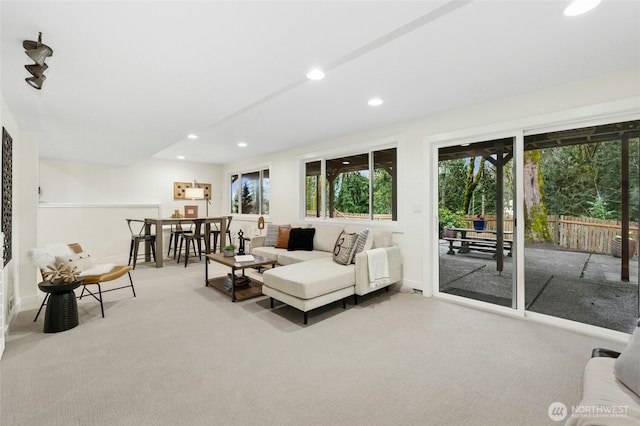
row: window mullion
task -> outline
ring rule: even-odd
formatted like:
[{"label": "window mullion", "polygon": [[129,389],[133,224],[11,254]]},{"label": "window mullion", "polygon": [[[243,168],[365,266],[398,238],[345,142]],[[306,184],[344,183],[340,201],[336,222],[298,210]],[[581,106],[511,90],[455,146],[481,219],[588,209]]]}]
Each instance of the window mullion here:
[{"label": "window mullion", "polygon": [[373,172],[374,166],[373,155],[373,151],[369,151],[369,156],[368,154],[369,160],[369,219],[372,220],[374,219],[374,215],[373,202],[374,204],[373,196],[373,192],[374,188],[373,187],[374,179]]},{"label": "window mullion", "polygon": [[256,202],[258,203],[258,214],[261,215],[263,206],[262,205],[262,195],[263,175],[263,170],[260,170],[259,173],[258,185],[257,192],[257,198]]}]

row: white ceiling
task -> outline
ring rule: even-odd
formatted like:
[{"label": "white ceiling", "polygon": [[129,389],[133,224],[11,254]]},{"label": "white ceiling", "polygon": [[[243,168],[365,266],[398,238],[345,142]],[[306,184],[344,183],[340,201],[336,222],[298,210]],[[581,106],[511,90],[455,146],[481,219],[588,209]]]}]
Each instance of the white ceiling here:
[{"label": "white ceiling", "polygon": [[[150,157],[173,160],[180,154],[190,161],[226,163],[449,110],[613,72],[640,67],[640,1],[604,0],[596,10],[572,19],[561,14],[569,0],[541,1],[333,1],[254,2],[118,1],[1,1],[1,91],[20,128],[40,133],[40,155],[44,158],[111,164],[132,164]],[[25,84],[27,59],[21,41],[37,39],[38,32],[43,32],[43,42],[54,50],[41,92]],[[308,81],[304,74],[315,65],[327,71],[325,80]],[[384,98],[384,105],[370,108],[366,101],[373,96]],[[185,138],[190,132],[200,136],[196,141]],[[248,148],[237,148],[239,140],[248,143]]]}]

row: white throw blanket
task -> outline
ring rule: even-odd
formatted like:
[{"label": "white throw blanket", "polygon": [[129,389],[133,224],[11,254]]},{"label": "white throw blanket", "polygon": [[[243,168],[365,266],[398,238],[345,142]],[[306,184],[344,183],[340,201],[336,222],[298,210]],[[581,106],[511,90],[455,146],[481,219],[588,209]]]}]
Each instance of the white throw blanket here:
[{"label": "white throw blanket", "polygon": [[368,259],[369,281],[370,288],[374,288],[378,286],[386,285],[390,283],[389,270],[389,266],[386,249],[382,248],[373,249],[365,251]]}]

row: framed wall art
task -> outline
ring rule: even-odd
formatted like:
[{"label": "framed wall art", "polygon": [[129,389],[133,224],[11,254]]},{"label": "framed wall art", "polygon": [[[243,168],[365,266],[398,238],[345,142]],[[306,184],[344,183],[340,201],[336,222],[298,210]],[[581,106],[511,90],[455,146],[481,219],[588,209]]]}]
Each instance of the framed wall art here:
[{"label": "framed wall art", "polygon": [[[185,192],[187,188],[193,187],[193,182],[174,182],[173,195],[174,193],[174,200],[185,200]],[[211,200],[211,183],[202,183],[196,182],[195,187],[204,189],[204,195],[206,200]]]},{"label": "framed wall art", "polygon": [[3,266],[6,266],[12,258],[12,247],[11,243],[12,239],[12,138],[3,126],[2,133],[2,229],[4,236],[4,243]]}]

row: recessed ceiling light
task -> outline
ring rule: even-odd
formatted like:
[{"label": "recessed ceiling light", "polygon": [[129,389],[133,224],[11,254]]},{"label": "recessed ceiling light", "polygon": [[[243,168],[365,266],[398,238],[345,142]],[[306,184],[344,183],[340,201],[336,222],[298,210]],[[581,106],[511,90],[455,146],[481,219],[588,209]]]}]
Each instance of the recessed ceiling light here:
[{"label": "recessed ceiling light", "polygon": [[198,136],[194,134],[190,134],[186,137],[188,137],[188,139],[197,139],[198,137]]},{"label": "recessed ceiling light", "polygon": [[237,145],[239,147],[247,147],[247,143],[245,142],[238,142]]},{"label": "recessed ceiling light", "polygon": [[382,104],[383,104],[383,100],[379,98],[375,97],[377,98],[373,98],[368,101],[368,105],[373,106],[378,106]]},{"label": "recessed ceiling light", "polygon": [[186,158],[182,155],[178,155],[176,158],[182,160]]},{"label": "recessed ceiling light", "polygon": [[319,80],[324,79],[325,75],[323,71],[319,69],[311,69],[306,75],[308,79],[313,80]]},{"label": "recessed ceiling light", "polygon": [[342,164],[344,165],[348,165],[351,163],[348,161],[343,161]]},{"label": "recessed ceiling light", "polygon": [[564,11],[564,16],[575,16],[583,14],[591,10],[597,6],[602,0],[574,0]]}]

